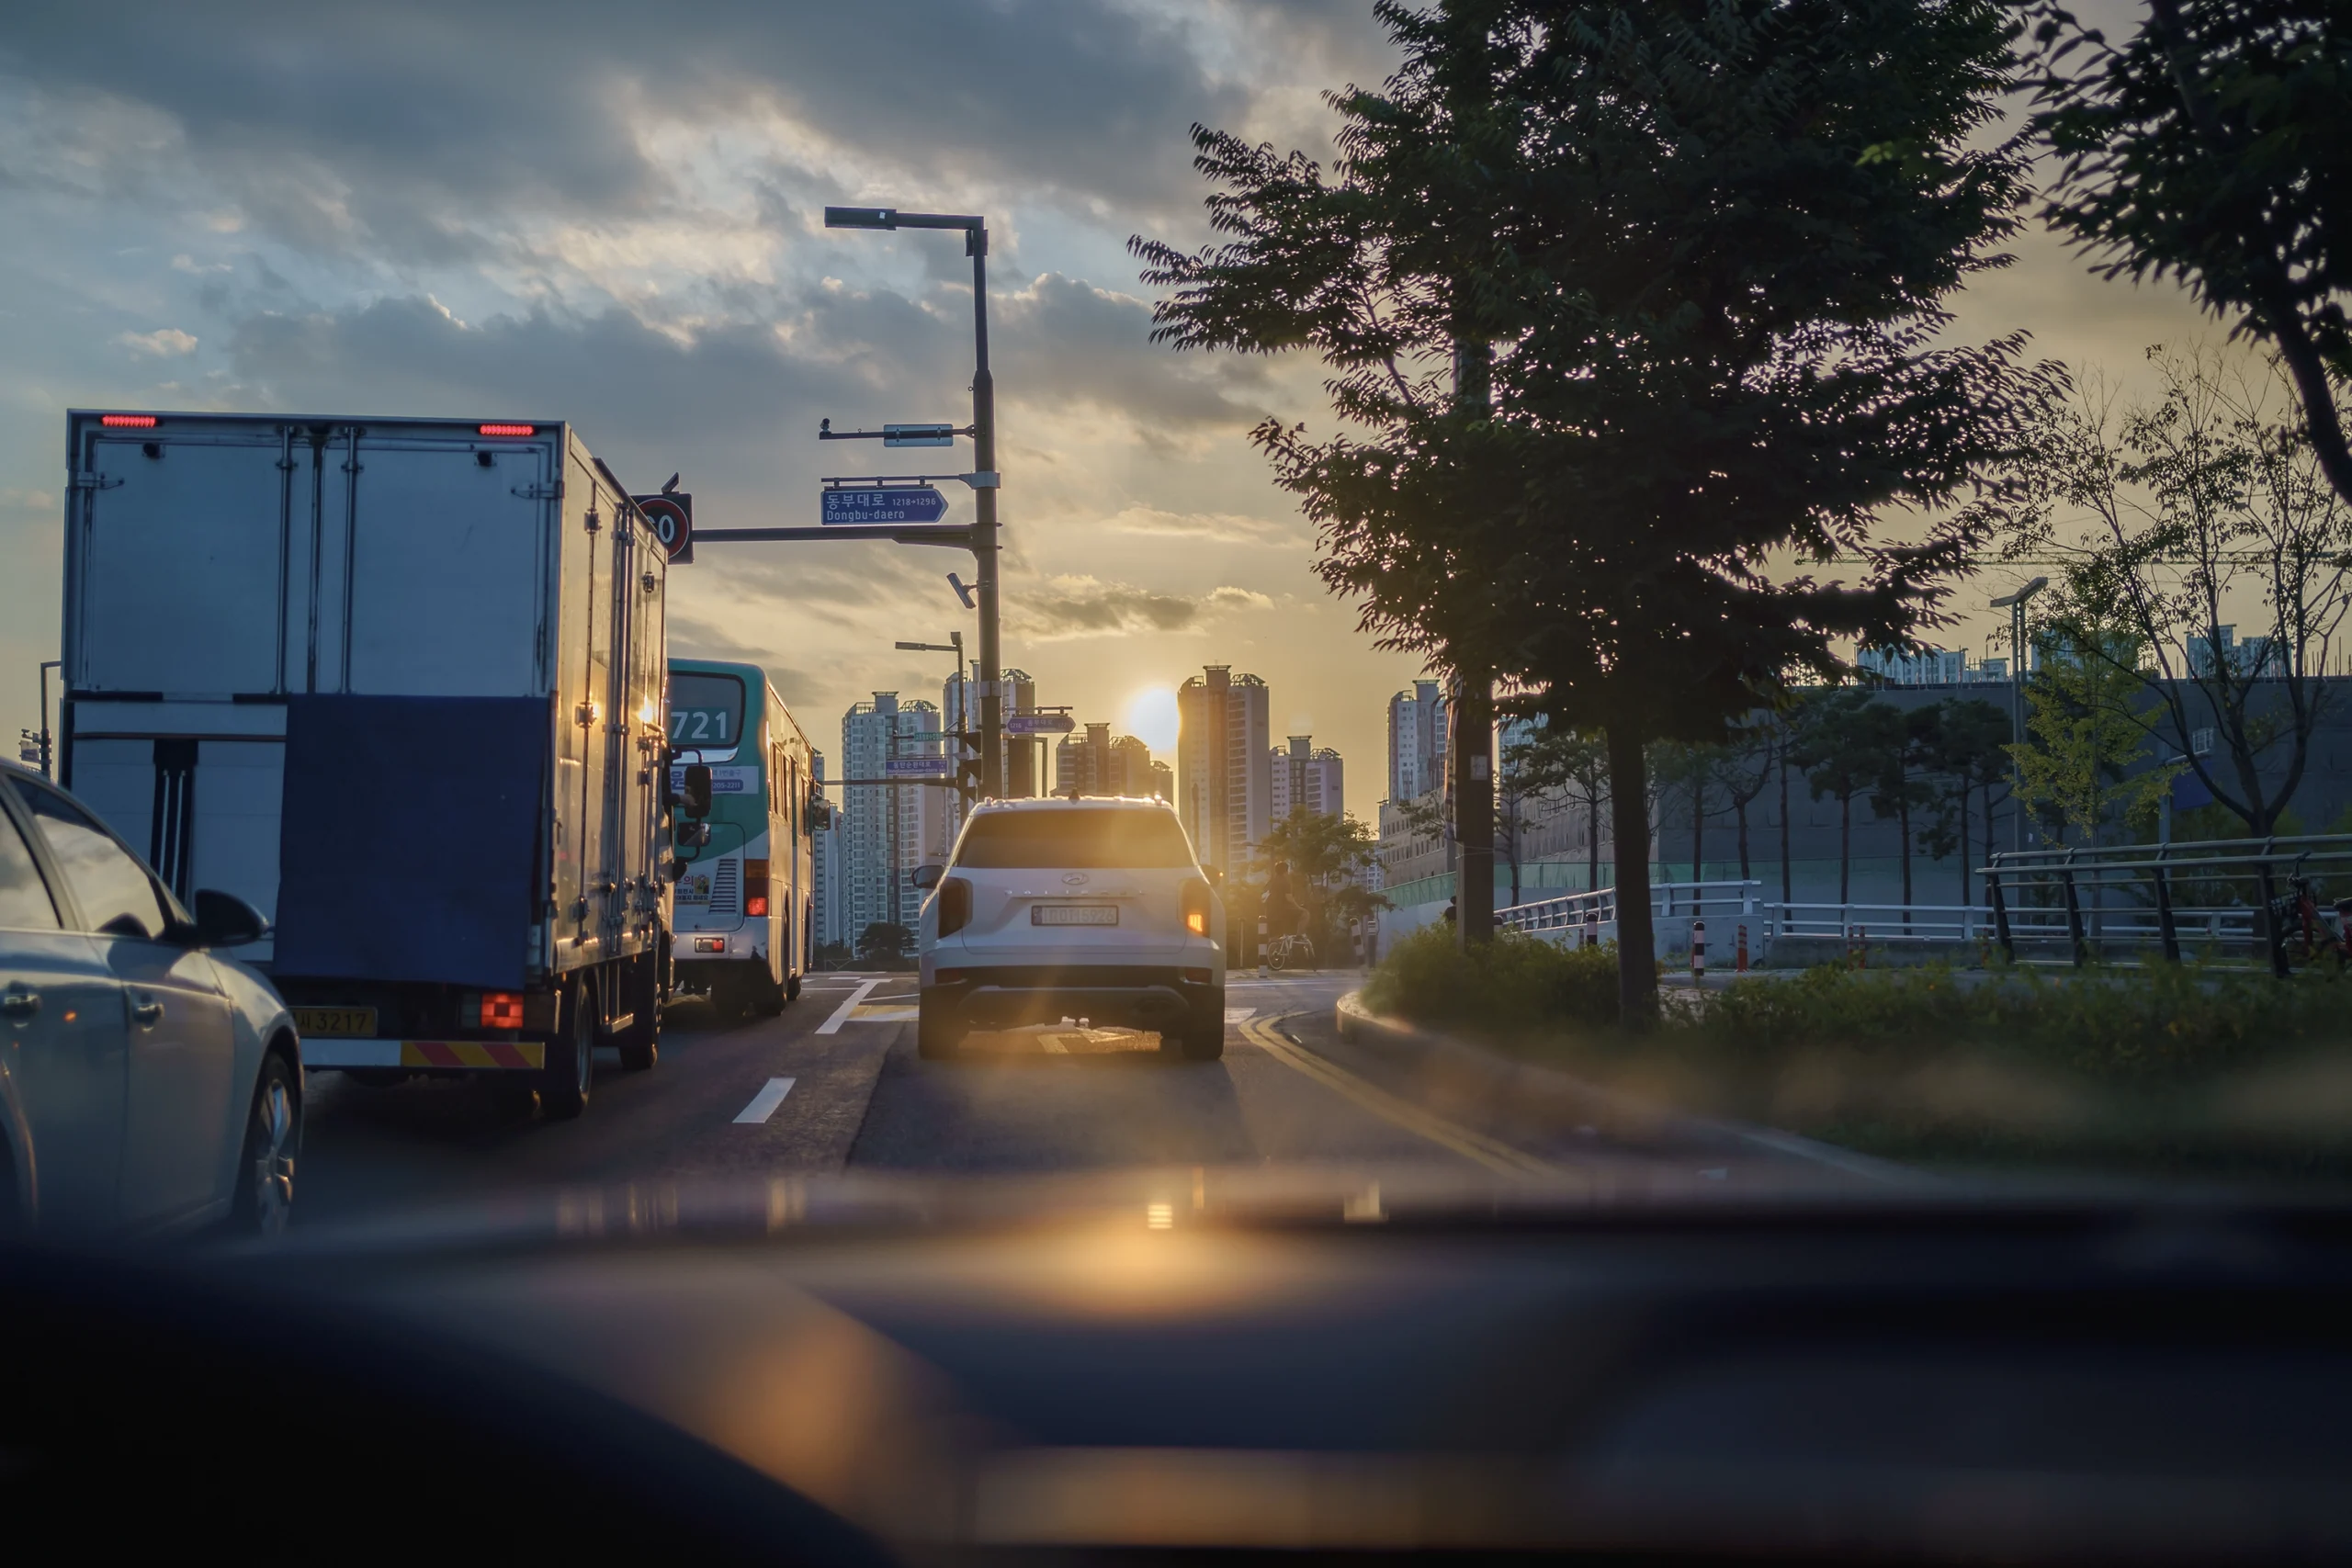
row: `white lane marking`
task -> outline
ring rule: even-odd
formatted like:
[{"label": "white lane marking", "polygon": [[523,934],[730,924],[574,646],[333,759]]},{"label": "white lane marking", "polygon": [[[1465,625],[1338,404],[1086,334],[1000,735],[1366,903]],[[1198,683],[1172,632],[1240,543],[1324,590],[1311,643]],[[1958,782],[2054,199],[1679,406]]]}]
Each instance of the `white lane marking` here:
[{"label": "white lane marking", "polygon": [[862,1022],[895,1022],[918,1021],[920,1016],[919,1007],[891,1005],[869,1002],[859,1006],[850,1021]]},{"label": "white lane marking", "polygon": [[736,1124],[757,1124],[765,1122],[783,1101],[797,1081],[794,1077],[771,1077],[765,1085],[733,1120]]},{"label": "white lane marking", "polygon": [[828,1034],[839,1032],[843,1023],[848,1021],[865,996],[884,982],[879,978],[862,981],[831,1016],[813,1032],[819,1034]]},{"label": "white lane marking", "polygon": [[1228,1025],[1243,1022],[1255,1015],[1257,1010],[1253,1008],[1237,1008],[1229,1007],[1225,1010],[1225,1021]]},{"label": "white lane marking", "polygon": [[1043,1049],[1047,1054],[1069,1055],[1066,1044],[1057,1034],[1046,1034],[1040,1038]]}]

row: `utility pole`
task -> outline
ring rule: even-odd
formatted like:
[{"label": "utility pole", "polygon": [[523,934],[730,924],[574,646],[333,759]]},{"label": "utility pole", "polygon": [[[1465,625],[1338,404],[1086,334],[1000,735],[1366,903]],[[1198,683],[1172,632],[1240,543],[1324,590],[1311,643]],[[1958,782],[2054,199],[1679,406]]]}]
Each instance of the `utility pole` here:
[{"label": "utility pole", "polygon": [[[2048,586],[2047,576],[2036,576],[2012,593],[1990,600],[1989,608],[2010,610],[2012,659],[2011,680],[2013,741],[2021,748],[2026,741],[2023,689],[2026,657],[2026,602]],[[2025,803],[2022,795],[2022,765],[2012,757],[2012,807],[2013,851],[2024,850]]]}]

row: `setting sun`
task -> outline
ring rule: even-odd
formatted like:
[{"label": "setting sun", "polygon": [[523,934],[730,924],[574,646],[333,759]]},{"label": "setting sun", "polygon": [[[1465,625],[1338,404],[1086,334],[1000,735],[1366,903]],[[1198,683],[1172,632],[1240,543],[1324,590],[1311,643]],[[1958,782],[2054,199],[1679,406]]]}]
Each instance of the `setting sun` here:
[{"label": "setting sun", "polygon": [[1173,753],[1179,738],[1179,711],[1175,691],[1166,687],[1150,687],[1136,693],[1125,706],[1120,728],[1141,739],[1157,753]]}]

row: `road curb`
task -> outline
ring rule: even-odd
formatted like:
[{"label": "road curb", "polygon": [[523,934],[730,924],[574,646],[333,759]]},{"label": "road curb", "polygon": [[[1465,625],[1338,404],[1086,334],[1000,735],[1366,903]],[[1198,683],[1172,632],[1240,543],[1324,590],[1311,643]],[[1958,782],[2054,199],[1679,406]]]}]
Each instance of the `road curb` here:
[{"label": "road curb", "polygon": [[1363,1003],[1361,989],[1343,993],[1335,1006],[1335,1028],[1341,1041],[1416,1053],[1489,1081],[1499,1092],[1563,1100],[1585,1107],[1595,1123],[1797,1159],[1892,1186],[1930,1184],[1935,1179],[1917,1169],[1773,1128],[1685,1112],[1592,1083],[1558,1069],[1513,1058],[1475,1043],[1373,1012]]}]

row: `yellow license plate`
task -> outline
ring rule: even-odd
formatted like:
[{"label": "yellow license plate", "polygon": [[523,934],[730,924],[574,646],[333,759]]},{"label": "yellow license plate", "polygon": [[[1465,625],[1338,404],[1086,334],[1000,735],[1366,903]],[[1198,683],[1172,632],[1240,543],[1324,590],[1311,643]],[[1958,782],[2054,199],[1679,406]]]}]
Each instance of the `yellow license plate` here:
[{"label": "yellow license plate", "polygon": [[291,1010],[299,1032],[307,1037],[372,1037],[376,1031],[377,1010],[370,1008],[297,1008]]}]

